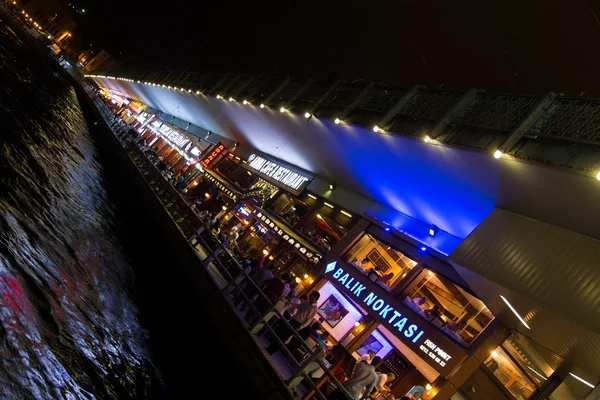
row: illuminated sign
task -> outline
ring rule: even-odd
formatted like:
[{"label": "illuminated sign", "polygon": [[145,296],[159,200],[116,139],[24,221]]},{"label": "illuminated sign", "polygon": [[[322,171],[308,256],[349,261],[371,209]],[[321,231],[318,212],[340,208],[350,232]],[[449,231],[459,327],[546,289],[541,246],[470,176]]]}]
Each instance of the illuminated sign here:
[{"label": "illuminated sign", "polygon": [[464,355],[464,351],[455,344],[434,326],[430,324],[411,309],[397,301],[371,281],[365,275],[351,267],[347,269],[339,266],[337,260],[326,265],[325,275],[331,280],[338,283],[342,287],[343,291],[355,299],[361,307],[368,311],[371,316],[383,324],[400,340],[419,355],[428,363],[441,373],[447,374],[460,362]]},{"label": "illuminated sign", "polygon": [[182,148],[186,146],[190,141],[188,138],[180,134],[171,128],[166,124],[164,124],[158,121],[152,121],[151,125],[155,130],[169,142],[173,145]]},{"label": "illuminated sign", "polygon": [[204,168],[208,168],[208,167],[216,162],[216,160],[227,153],[226,147],[220,142],[215,145],[211,151],[201,162],[201,163]]},{"label": "illuminated sign", "polygon": [[291,189],[295,194],[299,194],[304,188],[310,182],[312,178],[292,169],[291,167],[287,167],[259,156],[252,154],[248,160],[248,166],[256,172],[276,184],[282,185],[287,189]]},{"label": "illuminated sign", "polygon": [[193,147],[190,152],[194,155],[197,156],[199,156],[201,151],[200,150],[198,147]]}]

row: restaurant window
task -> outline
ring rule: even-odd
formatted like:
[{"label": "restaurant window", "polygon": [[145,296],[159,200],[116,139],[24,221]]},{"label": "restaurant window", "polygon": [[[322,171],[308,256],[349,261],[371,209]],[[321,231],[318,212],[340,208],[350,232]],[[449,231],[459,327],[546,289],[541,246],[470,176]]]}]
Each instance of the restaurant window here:
[{"label": "restaurant window", "polygon": [[494,317],[482,301],[445,277],[425,268],[415,280],[408,289],[404,302],[423,317],[437,326],[455,341],[467,346],[490,324]]},{"label": "restaurant window", "polygon": [[233,183],[242,190],[248,190],[257,179],[255,175],[248,171],[240,165],[228,158],[223,158],[213,169],[215,172]]},{"label": "restaurant window", "polygon": [[364,234],[361,238],[345,255],[345,259],[359,270],[369,276],[372,281],[376,282],[385,289],[389,290],[396,286],[401,280],[407,276],[408,272],[416,266],[417,262],[409,258],[400,251],[385,243],[380,241],[369,234]]},{"label": "restaurant window", "polygon": [[282,193],[272,204],[268,210],[272,212],[281,219],[288,225],[295,228],[296,232],[325,252],[330,250],[332,246],[340,240],[349,230],[332,219],[318,213],[313,213],[312,207],[300,200],[293,197],[286,193]]},{"label": "restaurant window", "polygon": [[510,356],[503,346],[498,346],[490,355],[484,363],[484,365],[509,392],[515,399],[522,400],[528,399],[534,392],[537,388],[526,372],[519,367],[513,357]]}]

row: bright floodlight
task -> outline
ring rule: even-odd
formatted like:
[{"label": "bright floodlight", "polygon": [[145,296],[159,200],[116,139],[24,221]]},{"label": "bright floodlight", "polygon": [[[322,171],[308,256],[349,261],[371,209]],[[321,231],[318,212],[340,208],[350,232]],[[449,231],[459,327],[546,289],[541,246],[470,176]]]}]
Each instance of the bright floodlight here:
[{"label": "bright floodlight", "polygon": [[431,138],[431,137],[427,135],[424,137],[424,141],[427,143],[430,143],[432,139]]},{"label": "bright floodlight", "polygon": [[374,133],[375,132],[379,132],[380,129],[379,126],[375,125],[373,128]]},{"label": "bright floodlight", "polygon": [[265,105],[264,104],[260,104],[260,108],[265,108]]},{"label": "bright floodlight", "polygon": [[281,107],[280,110],[281,113],[283,113],[287,110],[283,107]]},{"label": "bright floodlight", "polygon": [[338,118],[337,118],[334,120],[335,124],[340,124],[341,120]]},{"label": "bright floodlight", "polygon": [[501,150],[496,150],[494,153],[494,158],[498,159],[502,157],[503,153]]},{"label": "bright floodlight", "polygon": [[[310,118],[311,116],[312,115],[308,112],[307,112],[304,114],[305,118]],[[599,174],[600,176],[600,173]]]},{"label": "bright floodlight", "polygon": [[247,100],[243,100],[243,104],[246,105],[248,103]]},{"label": "bright floodlight", "polygon": [[217,95],[216,98],[219,99],[222,97],[219,95]]}]

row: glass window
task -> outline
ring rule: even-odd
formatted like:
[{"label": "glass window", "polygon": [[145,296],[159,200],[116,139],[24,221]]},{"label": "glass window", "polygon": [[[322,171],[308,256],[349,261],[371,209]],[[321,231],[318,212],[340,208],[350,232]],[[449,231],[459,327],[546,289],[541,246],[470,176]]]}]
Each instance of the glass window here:
[{"label": "glass window", "polygon": [[547,379],[554,371],[540,355],[535,348],[533,343],[530,342],[525,336],[515,333],[502,344],[503,349],[518,363],[522,370],[526,372],[531,380],[538,386],[542,386]]},{"label": "glass window", "polygon": [[408,290],[408,294],[404,302],[423,317],[442,329],[447,335],[463,345],[468,345],[484,330],[494,317],[484,303],[473,295],[443,276],[425,268]]},{"label": "glass window", "polygon": [[529,378],[516,364],[508,355],[501,345],[495,350],[492,353],[485,362],[484,365],[498,380],[513,396],[516,400],[525,400],[529,398],[537,388]]},{"label": "glass window", "polygon": [[323,215],[313,213],[310,206],[298,199],[294,198],[286,193],[282,193],[272,204],[268,209],[284,221],[288,225],[295,228],[296,232],[325,252],[330,250],[332,246],[340,240],[349,230],[331,219]]},{"label": "glass window", "polygon": [[417,263],[409,258],[401,252],[368,234],[365,234],[345,255],[346,260],[371,278],[374,282],[378,282],[381,286],[388,290],[394,287],[415,267]]}]

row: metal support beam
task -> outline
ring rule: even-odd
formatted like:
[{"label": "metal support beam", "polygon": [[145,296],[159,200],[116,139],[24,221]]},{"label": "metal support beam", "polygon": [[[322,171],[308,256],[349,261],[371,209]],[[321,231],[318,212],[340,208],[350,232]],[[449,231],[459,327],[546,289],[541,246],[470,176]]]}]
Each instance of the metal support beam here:
[{"label": "metal support beam", "polygon": [[547,111],[551,106],[557,96],[556,94],[551,92],[539,100],[539,101],[531,112],[509,135],[505,142],[500,146],[500,150],[504,152],[509,152],[514,146],[523,136]]},{"label": "metal support beam", "polygon": [[269,105],[272,99],[276,97],[286,85],[287,86],[291,80],[289,77],[288,77],[266,98],[263,103],[266,105]]},{"label": "metal support beam", "polygon": [[282,106],[287,109],[290,109],[299,97],[312,85],[313,81],[313,79],[309,79],[292,97],[289,101],[285,102],[284,102]]},{"label": "metal support beam", "polygon": [[226,74],[221,77],[221,78],[208,92],[207,94],[211,95],[215,95],[215,93],[217,90],[225,81],[229,76],[229,74]]},{"label": "metal support beam", "polygon": [[340,120],[345,120],[349,115],[356,107],[360,102],[371,90],[374,85],[374,83],[373,82],[369,82],[353,100],[343,111],[338,118],[342,119]]},{"label": "metal support beam", "polygon": [[415,96],[419,89],[419,86],[411,86],[407,91],[389,111],[382,118],[377,125],[385,130],[389,123],[408,102]]},{"label": "metal support beam", "polygon": [[323,95],[319,98],[315,104],[311,106],[307,112],[311,114],[315,114],[315,113],[320,107],[327,97],[339,86],[341,82],[339,80],[334,82],[333,83]]},{"label": "metal support beam", "polygon": [[234,92],[233,97],[236,97],[244,90],[254,81],[254,77],[251,76]]},{"label": "metal support beam", "polygon": [[224,96],[226,93],[231,87],[240,77],[239,73],[238,75],[234,76],[233,79],[230,79],[223,89],[219,90],[223,93]]},{"label": "metal support beam", "polygon": [[457,114],[465,109],[472,100],[474,100],[477,94],[477,89],[469,89],[446,113],[436,124],[429,132],[428,135],[431,139],[438,137],[442,133],[445,128]]},{"label": "metal support beam", "polygon": [[257,95],[260,90],[266,83],[270,78],[270,76],[268,76],[262,81],[260,85],[256,87],[254,91],[245,99],[252,102],[254,99]]}]

